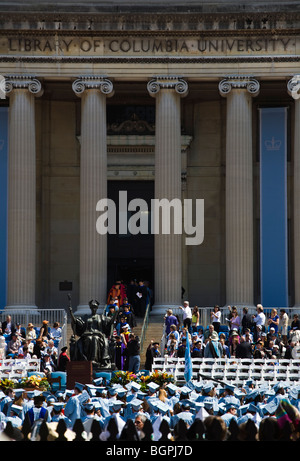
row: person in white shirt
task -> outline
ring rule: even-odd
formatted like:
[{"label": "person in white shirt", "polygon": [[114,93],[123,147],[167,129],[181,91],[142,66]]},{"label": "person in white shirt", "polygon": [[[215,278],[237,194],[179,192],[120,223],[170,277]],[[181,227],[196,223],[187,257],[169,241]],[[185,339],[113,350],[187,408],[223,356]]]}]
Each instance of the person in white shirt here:
[{"label": "person in white shirt", "polygon": [[26,334],[26,339],[32,341],[36,340],[37,336],[36,334],[36,330],[34,329],[34,325],[31,323],[29,323],[27,327]]},{"label": "person in white shirt", "polygon": [[183,324],[184,328],[187,328],[191,334],[192,312],[188,301],[184,301],[183,306],[184,307],[180,306],[179,307],[183,312]]},{"label": "person in white shirt", "polygon": [[287,345],[288,328],[289,320],[288,316],[285,310],[286,309],[280,309],[279,324],[279,329],[284,345]]},{"label": "person in white shirt", "polygon": [[220,330],[220,325],[221,313],[220,309],[218,305],[215,305],[212,312],[211,313],[211,323],[214,325],[214,329],[218,334]]},{"label": "person in white shirt", "polygon": [[[257,313],[256,315],[253,315],[253,321],[256,327],[255,330],[257,330],[257,327],[260,326],[262,327],[262,332],[266,331],[265,330],[265,327],[266,317],[263,311],[263,306],[260,304],[258,304],[256,309]],[[253,339],[256,340],[256,338]],[[256,334],[256,331],[255,332]]]},{"label": "person in white shirt", "polygon": [[59,340],[62,336],[62,330],[60,326],[59,322],[55,322],[53,325],[53,327],[50,332],[50,335],[53,340]]}]

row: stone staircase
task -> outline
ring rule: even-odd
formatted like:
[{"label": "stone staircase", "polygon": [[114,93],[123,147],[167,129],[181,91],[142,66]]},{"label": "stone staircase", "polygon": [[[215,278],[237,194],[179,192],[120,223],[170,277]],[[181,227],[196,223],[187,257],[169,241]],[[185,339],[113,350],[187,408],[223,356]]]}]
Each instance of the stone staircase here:
[{"label": "stone staircase", "polygon": [[[141,352],[140,357],[141,355],[141,369],[143,369],[145,364],[146,352],[147,348],[152,340],[161,343],[163,332],[163,322],[161,316],[151,316],[150,314],[148,325]],[[142,329],[143,322],[142,319],[137,319],[137,326],[134,330],[134,333],[139,336],[140,336]]]}]

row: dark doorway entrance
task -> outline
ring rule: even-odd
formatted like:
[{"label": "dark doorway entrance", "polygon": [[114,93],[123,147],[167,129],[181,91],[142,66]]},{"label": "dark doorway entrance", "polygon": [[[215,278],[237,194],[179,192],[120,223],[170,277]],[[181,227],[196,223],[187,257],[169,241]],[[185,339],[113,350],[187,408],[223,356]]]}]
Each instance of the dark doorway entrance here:
[{"label": "dark doorway entrance", "polygon": [[[108,234],[108,291],[117,279],[121,279],[127,284],[133,279],[142,279],[147,280],[152,288],[154,279],[154,237],[150,231],[150,222],[148,234],[142,234],[132,235],[129,233],[125,234]],[[128,203],[133,199],[139,198],[147,202],[149,213],[151,209],[151,199],[154,198],[154,181],[108,181],[108,198],[113,200],[117,207],[117,215],[118,215],[119,191],[126,191]],[[117,217],[117,231],[118,229],[118,216]]]}]

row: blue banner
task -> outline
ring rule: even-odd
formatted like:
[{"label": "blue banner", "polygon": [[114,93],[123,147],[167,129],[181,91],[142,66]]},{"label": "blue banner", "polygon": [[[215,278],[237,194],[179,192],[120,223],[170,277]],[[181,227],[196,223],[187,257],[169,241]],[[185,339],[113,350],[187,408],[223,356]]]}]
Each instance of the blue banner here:
[{"label": "blue banner", "polygon": [[7,258],[7,197],[8,199],[7,186],[8,152],[8,107],[0,107],[0,217],[1,215],[0,224],[0,310],[4,309],[6,304]]},{"label": "blue banner", "polygon": [[288,246],[287,223],[287,107],[278,107],[276,108],[260,108],[260,248],[261,302],[264,307],[288,307]]},{"label": "blue banner", "polygon": [[186,333],[186,340],[185,359],[185,366],[184,377],[186,381],[187,384],[191,383],[193,370],[192,367],[192,361],[191,357],[190,344],[188,330]]}]

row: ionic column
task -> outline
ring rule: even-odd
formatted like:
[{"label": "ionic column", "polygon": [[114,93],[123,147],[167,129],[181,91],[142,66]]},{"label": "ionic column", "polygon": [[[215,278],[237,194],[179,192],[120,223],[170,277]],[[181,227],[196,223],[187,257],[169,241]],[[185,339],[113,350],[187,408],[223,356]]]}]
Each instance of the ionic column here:
[{"label": "ionic column", "polygon": [[226,267],[226,301],[228,305],[247,306],[253,306],[254,287],[253,276],[253,167],[252,140],[252,98],[258,94],[260,84],[255,80],[248,77],[235,77],[222,80],[219,84],[219,90],[221,95],[227,98],[226,147]]},{"label": "ionic column", "polygon": [[300,307],[300,75],[295,75],[288,83],[287,87],[288,89],[288,93],[292,96],[295,101],[294,108],[295,106],[294,125],[294,169],[293,167],[294,175],[294,194],[293,198],[294,202],[294,213],[293,211],[294,219],[294,274],[295,306]]},{"label": "ionic column", "polygon": [[80,78],[73,82],[73,89],[77,96],[81,97],[81,146],[80,169],[80,270],[79,303],[77,313],[90,313],[88,302],[92,299],[98,300],[101,306],[106,303],[107,282],[107,236],[98,234],[96,230],[96,223],[98,215],[96,211],[97,202],[101,199],[107,197],[107,167],[106,120],[106,97],[113,95],[113,84],[105,78],[96,76],[88,77]]},{"label": "ionic column", "polygon": [[[180,99],[187,94],[188,86],[186,82],[179,77],[156,77],[148,83],[148,90],[151,96],[156,97],[155,166],[155,199],[166,199],[170,201],[174,199],[181,199],[181,120]],[[161,229],[155,236],[155,285],[154,289],[155,297],[154,309],[158,314],[160,310],[164,312],[167,307],[178,307],[181,302],[182,272],[182,252],[181,241],[182,237],[181,233],[176,234],[172,228],[170,234],[162,234]]]},{"label": "ionic column", "polygon": [[42,94],[41,83],[35,78],[28,76],[7,76],[6,81],[6,94],[9,98],[9,148],[8,171],[8,256],[7,279],[7,310],[28,308],[36,309],[35,301],[36,261],[36,149],[35,126],[35,97]]}]

